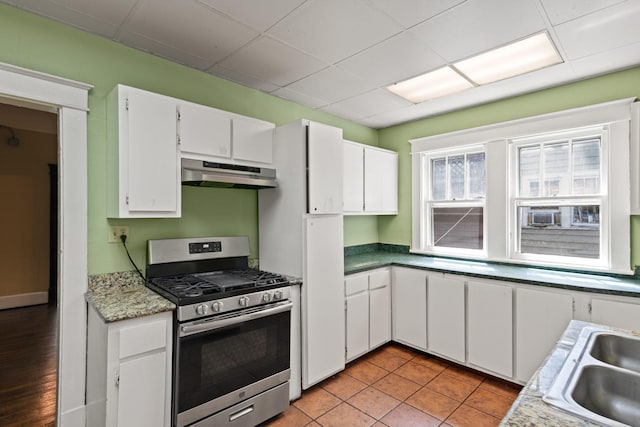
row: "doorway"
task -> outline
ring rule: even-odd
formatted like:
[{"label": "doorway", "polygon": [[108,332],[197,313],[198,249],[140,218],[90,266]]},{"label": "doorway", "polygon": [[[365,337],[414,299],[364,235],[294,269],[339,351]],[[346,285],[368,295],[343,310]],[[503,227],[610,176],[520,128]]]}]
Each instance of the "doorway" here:
[{"label": "doorway", "polygon": [[0,355],[0,425],[55,425],[56,419],[58,374],[58,307],[57,302],[58,238],[58,114],[0,103],[0,196],[3,201],[3,208],[0,212],[0,221],[7,226],[0,244],[0,271],[0,325],[0,344],[3,349]]}]

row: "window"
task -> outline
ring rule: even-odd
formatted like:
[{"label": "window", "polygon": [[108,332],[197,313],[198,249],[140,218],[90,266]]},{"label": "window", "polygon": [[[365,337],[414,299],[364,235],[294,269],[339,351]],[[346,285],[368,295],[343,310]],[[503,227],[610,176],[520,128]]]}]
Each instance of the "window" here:
[{"label": "window", "polygon": [[511,161],[515,175],[509,184],[516,186],[515,197],[511,199],[513,220],[512,258],[525,260],[563,262],[571,265],[592,264],[607,264],[607,248],[603,239],[606,234],[601,229],[601,216],[606,205],[606,189],[601,188],[602,174],[606,172],[602,160],[602,150],[607,135],[601,127],[528,138],[523,138],[511,141]]},{"label": "window", "polygon": [[434,152],[426,153],[422,156],[423,176],[429,184],[424,187],[426,191],[423,198],[423,210],[422,214],[427,232],[423,237],[423,247],[435,252],[458,254],[473,254],[484,250],[484,208],[486,175],[485,170],[485,154],[482,147],[477,146],[451,152]]}]

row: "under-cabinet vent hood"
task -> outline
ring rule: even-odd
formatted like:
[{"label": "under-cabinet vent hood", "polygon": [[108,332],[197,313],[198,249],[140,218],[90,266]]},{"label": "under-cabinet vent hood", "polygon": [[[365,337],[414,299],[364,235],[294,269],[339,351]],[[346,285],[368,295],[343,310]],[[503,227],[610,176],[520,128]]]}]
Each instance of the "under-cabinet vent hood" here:
[{"label": "under-cabinet vent hood", "polygon": [[182,184],[186,185],[210,187],[252,189],[273,188],[277,187],[276,174],[275,169],[213,162],[183,158],[181,162],[182,168]]}]

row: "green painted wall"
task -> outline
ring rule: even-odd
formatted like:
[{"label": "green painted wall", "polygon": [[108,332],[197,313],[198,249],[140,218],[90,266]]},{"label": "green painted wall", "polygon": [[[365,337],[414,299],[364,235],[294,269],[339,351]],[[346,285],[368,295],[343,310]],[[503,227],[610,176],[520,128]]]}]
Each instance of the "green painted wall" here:
[{"label": "green painted wall", "polygon": [[[399,215],[392,217],[379,217],[377,222],[380,242],[407,245],[411,244],[411,172],[409,139],[439,134],[546,113],[629,97],[640,97],[640,67],[623,71],[529,94],[420,120],[380,130],[379,143],[381,147],[399,152]],[[640,217],[631,217],[632,266],[640,265]]]},{"label": "green painted wall", "polygon": [[[105,134],[105,97],[114,86],[119,83],[282,124],[301,118],[305,118],[343,128],[345,139],[377,145],[378,131],[256,91],[77,30],[5,5],[0,5],[0,61],[35,70],[92,84],[94,88],[90,93],[88,123],[88,197],[89,274],[132,269],[120,245],[107,243],[106,191]],[[183,187],[183,217],[179,219],[157,219],[111,220],[112,224],[125,224],[130,226],[129,248],[136,263],[142,268],[145,264],[145,244],[147,239],[215,235],[249,234],[253,257],[257,257],[257,190],[204,189]],[[345,227],[345,243],[350,244],[378,242],[376,222],[368,218],[350,218]]]}]

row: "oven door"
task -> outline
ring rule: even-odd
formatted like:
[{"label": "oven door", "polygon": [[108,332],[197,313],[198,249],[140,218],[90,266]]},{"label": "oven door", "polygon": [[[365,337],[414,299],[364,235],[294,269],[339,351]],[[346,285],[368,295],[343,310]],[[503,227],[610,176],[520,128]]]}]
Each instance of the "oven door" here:
[{"label": "oven door", "polygon": [[290,347],[291,301],[285,301],[182,324],[178,326],[176,346],[176,359],[174,367],[174,413],[177,427],[186,426],[219,411],[288,381],[290,374]]}]

